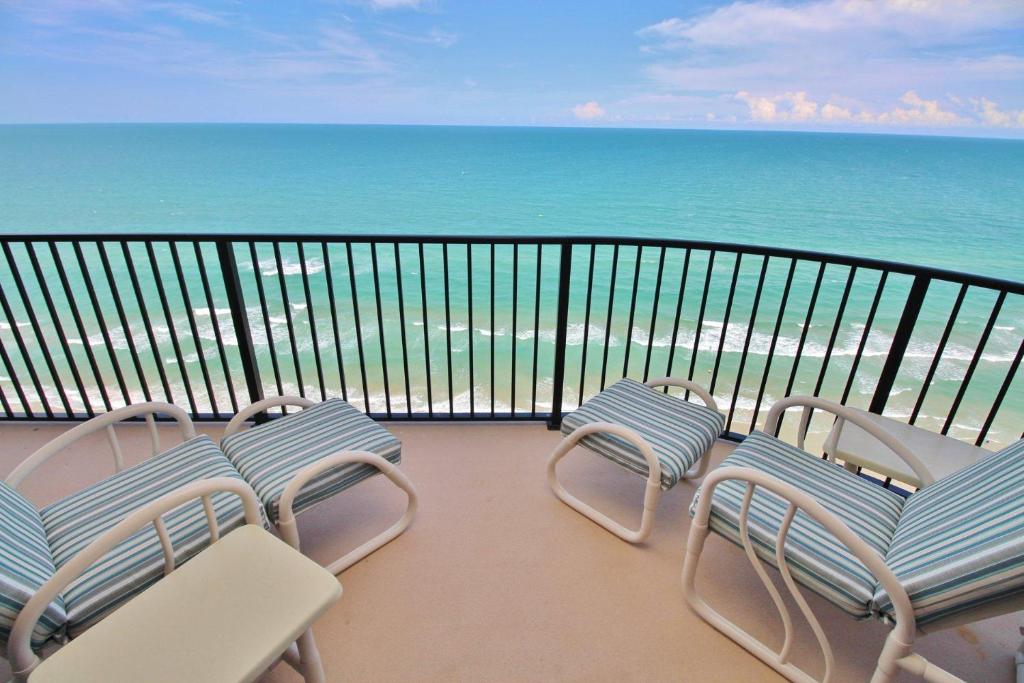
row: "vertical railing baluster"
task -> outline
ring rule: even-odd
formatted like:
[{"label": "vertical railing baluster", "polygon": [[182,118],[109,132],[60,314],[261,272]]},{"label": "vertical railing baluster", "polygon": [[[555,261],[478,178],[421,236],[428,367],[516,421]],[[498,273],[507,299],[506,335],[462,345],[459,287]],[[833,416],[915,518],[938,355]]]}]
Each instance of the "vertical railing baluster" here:
[{"label": "vertical railing baluster", "polygon": [[[258,299],[271,363],[278,395],[284,395],[283,382],[273,334],[273,329],[269,313],[266,293],[263,283],[263,274],[261,269],[255,242],[249,242],[249,249]],[[228,254],[234,260],[234,253],[230,243],[227,243]],[[245,312],[244,301],[241,310]],[[237,267],[232,271],[237,273]],[[239,285],[239,292],[243,291]],[[282,412],[286,410],[282,406]]]},{"label": "vertical railing baluster", "polygon": [[[263,399],[264,394],[257,361],[255,348],[252,336],[233,244],[226,241],[217,241],[216,246],[218,259],[238,350],[250,402],[254,403]],[[257,262],[254,257],[253,262],[257,283],[260,276]],[[268,328],[268,340],[271,332]]]},{"label": "vertical railing baluster", "polygon": [[[189,405],[193,416],[198,416],[198,410],[187,369],[181,349],[174,321],[153,246],[153,242],[147,241],[145,246],[157,291],[158,299],[162,309],[175,356],[183,383]],[[167,243],[169,249],[172,243]]]},{"label": "vertical railing baluster", "polygon": [[406,400],[406,409],[407,417],[412,417],[412,406],[408,352],[405,313],[403,277],[400,252],[400,243],[394,242],[394,252],[398,301],[400,336],[403,364],[403,372]]},{"label": "vertical railing baluster", "polygon": [[306,391],[296,340],[294,318],[288,292],[280,246],[280,242],[274,240],[273,247],[274,257],[285,320],[288,328],[288,337],[299,395],[305,397]]},{"label": "vertical railing baluster", "polygon": [[379,345],[381,357],[381,366],[385,399],[385,410],[388,418],[392,417],[392,411],[390,391],[390,383],[387,362],[387,357],[381,296],[377,246],[374,241],[371,245],[371,265],[375,296],[375,305],[377,317]]},{"label": "vertical railing baluster", "polygon": [[984,351],[986,345],[1000,313],[1006,297],[1006,291],[1000,291],[994,304],[985,327],[977,344],[975,352],[960,383],[959,389],[940,432],[944,435],[947,434],[953,423],[961,402],[968,389]]},{"label": "vertical railing baluster", "polygon": [[339,374],[339,379],[343,401],[348,401],[347,386],[342,349],[340,338],[340,329],[334,287],[334,280],[328,244],[321,241],[320,246],[325,269],[326,284],[330,309],[332,329],[332,337],[334,344]]},{"label": "vertical railing baluster", "polygon": [[791,258],[786,280],[781,298],[776,320],[761,379],[750,425],[748,432],[752,432],[756,429],[756,425],[767,384],[782,323],[784,319],[789,296],[793,282],[797,261]]},{"label": "vertical railing baluster", "polygon": [[904,307],[885,362],[869,407],[869,411],[876,414],[882,414],[894,384],[901,364],[912,335],[932,278],[918,274],[914,279]]},{"label": "vertical railing baluster", "polygon": [[211,410],[215,417],[220,417],[220,412],[217,404],[216,397],[206,360],[193,309],[176,243],[168,242],[168,249],[172,255],[172,260],[187,318],[203,379],[209,397]]},{"label": "vertical railing baluster", "polygon": [[982,446],[1006,395],[1015,378],[1024,356],[1024,340],[1022,340],[1008,370],[1003,382],[1000,387],[995,398],[992,406],[975,441],[975,445]]},{"label": "vertical railing baluster", "polygon": [[640,271],[641,273],[643,247],[638,245],[636,253],[636,260],[627,322],[626,339],[622,376],[624,377],[628,376],[628,369],[633,337],[633,325],[635,318],[636,302],[638,294]]},{"label": "vertical railing baluster", "polygon": [[652,354],[655,338],[659,304],[663,278],[663,274],[666,255],[666,250],[663,246],[660,251],[652,305],[651,322],[648,334],[648,344],[644,366],[643,379],[646,382],[649,378],[649,373]]},{"label": "vertical railing baluster", "polygon": [[467,262],[467,300],[468,330],[469,386],[469,403],[471,420],[475,415],[475,378],[474,355],[474,331],[473,308],[473,267],[472,244],[468,242],[466,246]]},{"label": "vertical railing baluster", "polygon": [[489,284],[490,306],[489,318],[490,322],[490,343],[489,347],[490,357],[489,361],[490,381],[490,411],[492,419],[495,415],[495,245],[492,241],[490,245],[490,269],[489,274],[490,280]]},{"label": "vertical railing baluster", "polygon": [[512,289],[512,303],[511,340],[512,344],[511,355],[510,382],[510,413],[513,418],[516,412],[516,397],[517,375],[516,371],[517,361],[517,343],[518,339],[517,332],[518,302],[518,279],[519,243],[514,243],[513,248]]},{"label": "vertical railing baluster", "polygon": [[567,335],[568,315],[571,275],[572,245],[564,242],[560,248],[555,341],[554,357],[553,390],[551,412],[548,422],[548,429],[557,429],[561,426],[563,395],[563,387],[565,379],[565,348]]},{"label": "vertical railing baluster", "polygon": [[851,392],[858,368],[867,344],[878,308],[883,295],[888,276],[888,271],[882,271],[865,323],[863,332],[853,359],[845,388],[839,403],[845,404]]},{"label": "vertical railing baluster", "polygon": [[741,252],[736,255],[735,262],[721,328],[719,343],[709,388],[709,391],[713,396],[716,385],[726,341],[732,309],[734,302],[737,283],[743,256]]},{"label": "vertical railing baluster", "polygon": [[[22,405],[23,413],[28,417],[34,417],[34,412],[24,392],[12,362],[1,339],[0,341],[0,358],[3,362],[5,371]],[[9,418],[14,416],[14,412],[4,396],[4,407],[7,417]]]},{"label": "vertical railing baluster", "polygon": [[[99,329],[107,349],[113,371],[125,405],[131,404],[131,400],[120,363],[118,359],[102,309],[95,288],[95,283],[91,275],[81,247],[81,242],[73,242],[73,248],[89,299],[94,312]],[[126,335],[126,344],[129,342]],[[96,248],[100,248],[99,242]]]},{"label": "vertical railing baluster", "polygon": [[908,421],[911,425],[915,424],[937,369],[944,355],[945,349],[958,318],[959,312],[968,290],[968,284],[962,284],[958,292],[940,339],[927,372],[923,380],[922,387]]},{"label": "vertical railing baluster", "polygon": [[730,432],[737,403],[743,383],[743,376],[752,337],[757,320],[757,315],[759,308],[768,267],[769,258],[764,255],[755,293],[748,325],[737,373],[737,377],[732,396],[725,426],[725,433]]},{"label": "vertical railing baluster", "polygon": [[353,254],[351,242],[346,242],[346,252],[350,285],[350,289],[353,311],[353,315],[356,331],[357,348],[359,359],[359,365],[364,398],[365,410],[367,414],[371,413],[363,340],[362,328],[360,318],[358,298]]},{"label": "vertical railing baluster", "polygon": [[[685,252],[683,267],[681,273],[679,289],[676,308],[674,318],[668,358],[666,364],[665,376],[672,376],[672,372],[681,316],[684,300],[690,262],[691,251],[688,247]],[[668,391],[668,385],[664,389],[666,394]]]},{"label": "vertical railing baluster", "polygon": [[[232,373],[228,361],[219,319],[215,307],[209,275],[199,240],[193,241],[193,249],[205,299],[209,313],[225,384],[228,394],[233,413],[237,413],[239,409]],[[241,347],[241,341],[236,335],[236,346]],[[246,331],[248,335],[248,326],[246,318]]]},{"label": "vertical railing baluster", "polygon": [[619,249],[619,245],[615,244],[613,248],[612,263],[612,267],[610,277],[608,309],[605,324],[605,336],[600,381],[600,391],[603,391],[606,385],[607,366],[608,362],[614,307]]},{"label": "vertical railing baluster", "polygon": [[306,259],[305,244],[300,241],[298,247],[301,274],[303,281],[303,294],[307,317],[310,328],[310,334],[319,388],[321,397],[321,401],[326,400],[327,394],[317,331],[309,274]]},{"label": "vertical railing baluster", "polygon": [[97,250],[99,254],[108,288],[114,301],[119,321],[145,401],[152,400],[148,382],[136,346],[134,336],[129,325],[118,283],[119,279],[115,278],[108,254],[104,242],[96,242]]},{"label": "vertical railing baluster", "polygon": [[533,338],[534,342],[532,366],[532,384],[531,417],[536,417],[537,413],[537,407],[536,403],[538,378],[538,358],[540,338],[540,313],[541,291],[541,283],[543,248],[542,244],[537,244],[536,251],[536,263],[535,296]]},{"label": "vertical railing baluster", "polygon": [[452,350],[451,327],[450,286],[449,260],[448,257],[448,243],[442,244],[444,287],[445,317],[445,324],[447,355],[447,380],[449,412],[449,417],[454,417],[454,406],[453,363]]},{"label": "vertical railing baluster", "polygon": [[582,345],[580,371],[580,381],[578,399],[578,405],[582,405],[584,399],[589,336],[591,316],[596,245],[591,243],[590,250],[586,294],[585,314]]},{"label": "vertical railing baluster", "polygon": [[426,283],[424,245],[421,241],[418,245],[418,250],[420,277],[420,290],[422,310],[424,353],[425,373],[428,409],[428,416],[433,419],[434,415],[430,353],[428,303]]},{"label": "vertical railing baluster", "polygon": [[[687,379],[692,381],[694,376],[695,369],[706,311],[707,302],[712,278],[716,253],[715,251],[709,251],[709,257],[696,328]],[[688,399],[690,392],[687,390],[684,394],[684,398]]]}]

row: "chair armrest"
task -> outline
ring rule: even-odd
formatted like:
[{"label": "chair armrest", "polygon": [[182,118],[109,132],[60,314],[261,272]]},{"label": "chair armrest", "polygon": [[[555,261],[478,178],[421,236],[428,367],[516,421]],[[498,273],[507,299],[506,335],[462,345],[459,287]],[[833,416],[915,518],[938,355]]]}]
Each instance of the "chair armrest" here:
[{"label": "chair armrest", "polygon": [[[693,553],[699,554],[707,535],[714,491],[719,484],[729,480],[746,482],[748,489],[740,519],[740,528],[745,530],[745,518],[749,510],[749,501],[757,487],[763,488],[789,503],[789,508],[781,523],[776,542],[775,556],[790,592],[796,593],[784,559],[784,548],[786,537],[795,514],[799,510],[818,523],[865,565],[888,593],[896,616],[895,631],[902,635],[903,642],[913,642],[916,626],[913,609],[908,595],[882,556],[851,530],[845,523],[805,492],[771,474],[745,467],[718,467],[704,478],[693,520],[687,550],[687,557]],[[750,544],[744,539],[744,545]]]},{"label": "chair armrest", "polygon": [[316,401],[298,396],[277,396],[264,399],[256,402],[241,410],[230,420],[225,429],[222,439],[237,433],[247,421],[256,415],[274,407],[287,406],[296,406],[304,409],[316,405]]},{"label": "chair armrest", "polygon": [[37,468],[54,456],[83,438],[100,430],[106,430],[112,448],[116,471],[123,469],[124,463],[119,443],[113,429],[115,424],[141,415],[145,417],[150,432],[153,456],[160,452],[160,443],[154,417],[157,414],[170,415],[177,423],[184,440],[192,439],[196,434],[193,423],[187,412],[175,405],[159,402],[145,402],[124,407],[99,415],[73,428],[44,445],[26,458],[7,476],[5,483],[16,489],[23,480]]},{"label": "chair armrest", "polygon": [[[904,443],[872,421],[866,419],[856,412],[838,403],[817,397],[809,396],[790,396],[776,402],[769,411],[765,423],[765,432],[772,435],[776,434],[782,414],[789,408],[803,405],[805,408],[799,431],[799,447],[803,448],[803,435],[812,409],[820,409],[837,417],[839,421],[853,423],[875,438],[901,458],[926,487],[936,481],[933,475],[921,461]],[[842,424],[837,424],[834,430],[842,430]]]},{"label": "chair armrest", "polygon": [[219,492],[233,493],[242,500],[246,522],[255,525],[263,525],[260,503],[253,489],[241,479],[230,477],[217,477],[191,483],[167,494],[136,510],[85,547],[43,584],[27,602],[15,621],[10,635],[7,654],[16,681],[24,680],[40,661],[30,647],[30,636],[38,620],[50,602],[81,574],[113,548],[149,524],[153,524],[163,547],[165,562],[165,576],[174,569],[174,554],[169,535],[162,521],[162,515],[198,498],[202,498],[212,542],[216,542],[219,533],[211,496]]},{"label": "chair armrest", "polygon": [[645,382],[645,386],[653,388],[668,386],[683,388],[697,395],[705,404],[709,408],[717,412],[719,410],[716,402],[711,394],[701,386],[694,381],[681,378],[665,377],[655,378]]}]

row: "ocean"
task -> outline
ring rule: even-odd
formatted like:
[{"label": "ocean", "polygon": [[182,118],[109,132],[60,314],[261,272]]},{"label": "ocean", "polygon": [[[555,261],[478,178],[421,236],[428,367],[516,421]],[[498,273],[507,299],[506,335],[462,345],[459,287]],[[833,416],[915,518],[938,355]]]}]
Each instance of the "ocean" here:
[{"label": "ocean", "polygon": [[[469,235],[654,237],[768,245],[881,258],[1017,280],[1024,276],[1019,245],[1024,243],[1024,142],[1008,140],[773,132],[387,126],[169,125],[0,126],[0,233],[225,233]],[[535,341],[542,370],[554,351],[554,311],[547,300],[557,275],[547,248],[538,267],[533,247],[522,250],[522,312],[513,327],[508,287],[499,290],[495,320],[487,315],[489,253],[485,244],[473,253],[476,285],[469,295],[460,279],[446,313],[439,291],[440,248],[427,250],[424,266],[432,278],[426,302],[409,296],[405,333],[410,357],[423,357],[428,343],[435,368],[445,368],[444,346],[452,336],[455,381],[450,397],[444,381],[435,377],[431,401],[437,410],[491,407],[489,349],[497,342],[495,400],[498,411],[514,404],[505,376],[513,356],[520,361],[514,383],[529,382]],[[342,282],[348,277],[345,253],[315,253],[304,262],[312,280],[312,302],[301,303],[302,262],[295,248],[284,248],[280,274],[272,250],[260,246],[255,261],[241,259],[249,302],[257,276],[266,280],[272,320],[253,328],[262,364],[270,375],[268,336],[278,342],[277,354],[290,354],[288,326],[299,331],[295,363],[308,393],[317,393],[314,352],[341,348],[349,357],[334,366],[334,379],[364,343],[370,368],[365,397],[355,367],[348,367],[346,395],[378,409],[387,385],[397,410],[427,408],[427,369],[414,363],[407,380],[394,371],[403,364],[399,350],[377,342],[391,334],[377,325],[369,299],[359,329],[343,323],[334,344],[331,313],[323,303],[325,256]],[[683,257],[671,251],[666,259],[656,324],[651,325],[659,250],[643,250],[632,327],[627,329],[635,250],[622,249],[614,306],[608,304],[610,248],[598,247],[594,282],[601,284],[588,322],[581,296],[573,297],[568,335],[566,407],[600,388],[594,371],[607,347],[614,377],[642,372],[648,354],[653,368],[665,367],[670,352],[687,361],[696,341],[697,298],[684,301],[679,334],[668,328]],[[767,266],[766,296],[752,330],[749,324],[753,294],[747,285],[737,293],[728,327],[724,323],[728,280],[736,261],[731,255],[717,259],[699,346],[708,355],[695,363],[694,377],[709,381],[718,347],[724,349],[718,388],[728,406],[744,347],[750,356],[744,371],[755,376],[765,366],[786,263],[773,261]],[[873,286],[854,288],[848,314],[832,340],[833,318],[848,270],[831,268],[803,348],[808,361],[793,390],[840,394],[861,341]],[[1024,302],[1007,298],[951,434],[973,440],[1022,340]],[[157,348],[145,369],[163,363],[178,400],[182,380],[204,361],[217,365],[212,318],[224,316],[226,303],[193,307],[197,334],[193,336],[180,295],[168,324],[155,325]],[[968,367],[992,299],[969,296],[930,391],[918,423],[938,429]],[[887,411],[897,417],[909,415],[927,371],[956,289],[936,287]],[[796,270],[792,311],[784,316],[775,354],[791,358],[799,345],[815,269]],[[864,346],[862,373],[869,379],[884,360],[903,300],[884,301]],[[94,324],[87,335],[90,346],[112,347],[99,361],[99,374],[109,379],[130,342],[143,349],[150,342],[132,318],[127,332],[114,326],[108,343]],[[995,445],[1020,435],[1024,402],[1016,380],[988,440]],[[401,277],[407,293],[419,291],[418,262],[406,244],[400,276],[393,253],[380,254],[379,275],[386,283]],[[736,401],[736,428],[743,432],[753,420],[758,381],[745,381]],[[12,319],[0,321],[0,342],[14,350],[13,328],[28,322],[15,305]],[[766,396],[783,396],[788,366],[777,362]],[[863,406],[870,398],[873,381],[854,381],[848,402]],[[511,246],[496,253],[496,281],[509,281]],[[707,267],[706,254],[693,253],[690,276],[698,289]],[[385,326],[397,326],[394,287],[385,287]],[[450,255],[455,280],[469,273],[464,246]],[[534,270],[542,273],[538,334],[533,331]],[[760,258],[744,259],[740,283],[756,283]],[[587,252],[573,253],[574,283],[587,274]],[[816,369],[832,344],[835,370],[820,380]],[[370,253],[359,246],[354,263],[366,277]],[[199,262],[193,254],[181,258],[188,284]],[[477,351],[478,371],[471,380],[465,362],[470,348]],[[286,275],[292,303],[285,307],[276,284]],[[171,330],[177,330],[192,352],[175,353]],[[218,371],[222,380],[237,371],[232,358]],[[522,411],[531,391],[521,388],[514,405]],[[102,398],[85,377],[85,391],[98,406]],[[538,407],[551,395],[542,373]],[[584,339],[588,342],[587,375],[581,383]],[[9,297],[10,273],[4,264],[0,278]],[[13,397],[12,377],[4,376],[0,388]],[[86,249],[87,268],[98,267],[97,255]],[[386,382],[379,370],[385,359],[393,370]],[[469,326],[469,297],[480,312]],[[232,343],[229,319],[217,328]],[[298,372],[293,372],[285,388],[298,390]],[[161,267],[170,267],[167,253],[156,253]],[[71,267],[72,289],[83,275]],[[87,342],[74,339],[73,356]],[[115,276],[126,263],[114,259]]]}]

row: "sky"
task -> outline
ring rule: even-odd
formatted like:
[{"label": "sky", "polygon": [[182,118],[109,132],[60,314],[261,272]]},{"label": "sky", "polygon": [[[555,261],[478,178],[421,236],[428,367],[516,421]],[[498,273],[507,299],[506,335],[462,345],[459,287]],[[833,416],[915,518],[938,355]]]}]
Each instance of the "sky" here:
[{"label": "sky", "polygon": [[180,2],[173,0],[0,0],[0,123],[77,122],[274,122],[712,128],[942,134],[1024,138],[1024,0],[741,0],[737,2],[498,0],[328,0]]}]

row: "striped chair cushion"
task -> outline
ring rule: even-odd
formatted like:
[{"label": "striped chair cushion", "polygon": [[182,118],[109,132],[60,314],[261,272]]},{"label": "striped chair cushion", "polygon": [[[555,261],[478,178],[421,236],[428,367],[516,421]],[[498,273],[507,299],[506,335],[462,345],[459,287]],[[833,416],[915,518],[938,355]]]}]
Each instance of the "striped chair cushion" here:
[{"label": "striped chair cushion", "polygon": [[[195,481],[222,476],[240,478],[237,472],[209,438],[201,435],[44,508],[40,513],[56,566],[62,567],[87,545],[135,510],[182,486]],[[68,612],[68,634],[78,635],[117,607],[164,576],[164,557],[155,529],[149,525],[117,546],[83,573],[65,589],[64,598]],[[206,516],[200,500],[195,500],[163,516],[174,546],[176,562],[180,563],[194,556],[210,542]],[[222,534],[244,523],[243,506],[237,496],[226,492],[213,495],[213,503]]]},{"label": "striped chair cushion", "polygon": [[[648,387],[637,381],[627,378],[618,381],[563,418],[561,431],[567,435],[588,423],[607,422],[625,426],[634,430],[651,445],[662,466],[661,484],[664,491],[672,488],[712,445],[724,428],[724,417],[718,412]],[[595,433],[581,439],[580,444],[632,471],[646,477],[650,473],[646,461],[634,445],[610,434]]]},{"label": "striped chair cushion", "polygon": [[[32,504],[7,484],[0,482],[0,652],[5,652],[10,633],[16,618],[28,600],[53,574],[55,570],[39,513]],[[63,627],[67,619],[63,598],[59,595],[46,609],[33,630],[30,644],[37,649]]]},{"label": "striped chair cushion", "polygon": [[[871,547],[884,556],[899,521],[904,499],[898,495],[764,433],[754,431],[722,462],[721,467],[734,466],[754,469],[773,475],[807,493],[842,521]],[[873,574],[822,526],[798,510],[786,539],[784,554],[794,580],[825,598],[856,618],[871,616],[870,606],[876,584]],[[775,559],[776,535],[789,503],[764,489],[756,489],[749,508],[748,532],[757,555],[772,566],[777,566]],[[744,481],[724,481],[715,489],[709,527],[732,542],[740,544],[739,516],[747,486]],[[690,508],[691,516],[695,511],[700,495],[699,490]]]},{"label": "striped chair cushion", "polygon": [[[341,399],[329,399],[323,403],[229,436],[220,444],[226,455],[261,498],[272,521],[276,522],[279,514],[278,504],[286,486],[298,471],[328,455],[344,451],[361,450],[372,452],[395,464],[401,461],[401,444],[391,433]],[[330,470],[310,481],[294,500],[293,511],[297,514],[378,472],[374,466],[358,463]]]},{"label": "striped chair cushion", "polygon": [[[969,609],[1024,593],[1024,439],[913,494],[908,500],[885,560],[909,594],[918,625],[924,625]],[[881,616],[892,616],[892,605],[886,592],[879,585],[872,606]]]}]

